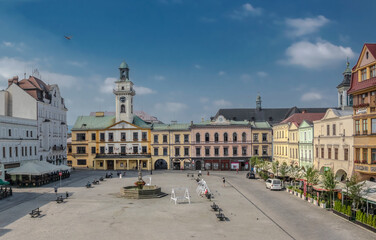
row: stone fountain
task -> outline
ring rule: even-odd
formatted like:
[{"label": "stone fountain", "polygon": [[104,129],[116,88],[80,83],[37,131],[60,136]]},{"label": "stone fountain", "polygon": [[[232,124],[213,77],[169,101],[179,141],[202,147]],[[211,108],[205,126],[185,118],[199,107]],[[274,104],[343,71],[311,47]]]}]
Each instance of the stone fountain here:
[{"label": "stone fountain", "polygon": [[135,185],[134,186],[130,186],[122,187],[120,192],[122,197],[130,199],[140,199],[159,198],[166,195],[165,194],[161,192],[161,188],[155,185],[145,185],[145,183],[142,178],[142,175],[141,168],[139,165],[138,170],[138,180],[134,183]]}]

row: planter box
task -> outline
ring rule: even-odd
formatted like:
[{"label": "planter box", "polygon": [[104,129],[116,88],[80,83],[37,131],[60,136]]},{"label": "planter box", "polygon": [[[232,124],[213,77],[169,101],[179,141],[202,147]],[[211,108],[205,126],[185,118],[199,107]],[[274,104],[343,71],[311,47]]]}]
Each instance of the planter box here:
[{"label": "planter box", "polygon": [[299,198],[302,198],[302,194],[300,192],[298,195]]},{"label": "planter box", "polygon": [[351,221],[352,219],[352,217],[350,216],[348,216],[344,214],[333,209],[333,211],[332,209],[333,213],[347,220]]},{"label": "planter box", "polygon": [[304,194],[302,194],[301,197],[303,200],[306,200],[306,196],[305,198]]},{"label": "planter box", "polygon": [[320,207],[324,209],[326,208],[326,203],[320,203]]},{"label": "planter box", "polygon": [[308,198],[308,202],[312,203],[313,202],[313,198]]},{"label": "planter box", "polygon": [[313,200],[314,205],[318,206],[316,205],[318,205],[318,201],[314,199],[314,202]]},{"label": "planter box", "polygon": [[376,229],[372,227],[369,225],[363,223],[356,220],[353,222],[360,226],[376,233]]},{"label": "planter box", "polygon": [[295,196],[298,196],[299,193],[297,192],[295,192]]}]

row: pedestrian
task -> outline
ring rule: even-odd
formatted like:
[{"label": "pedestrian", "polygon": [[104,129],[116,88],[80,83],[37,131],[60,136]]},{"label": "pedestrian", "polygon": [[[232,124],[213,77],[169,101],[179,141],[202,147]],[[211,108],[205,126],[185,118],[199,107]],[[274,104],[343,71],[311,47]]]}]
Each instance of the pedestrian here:
[{"label": "pedestrian", "polygon": [[238,175],[239,168],[238,169],[237,167],[236,172]]},{"label": "pedestrian", "polygon": [[56,184],[55,183],[54,189],[55,195],[57,195],[57,191],[58,189]]},{"label": "pedestrian", "polygon": [[152,175],[152,169],[150,169],[150,175]]},{"label": "pedestrian", "polygon": [[225,187],[225,181],[226,183],[225,177],[223,177],[223,187]]}]

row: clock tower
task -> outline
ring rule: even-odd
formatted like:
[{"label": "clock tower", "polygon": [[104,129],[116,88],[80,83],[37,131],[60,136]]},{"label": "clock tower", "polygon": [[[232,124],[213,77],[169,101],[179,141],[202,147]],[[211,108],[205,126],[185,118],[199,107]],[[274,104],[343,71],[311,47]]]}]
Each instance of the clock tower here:
[{"label": "clock tower", "polygon": [[116,122],[122,121],[126,121],[132,124],[133,120],[133,97],[136,94],[133,88],[133,82],[129,78],[129,68],[126,62],[122,62],[119,68],[120,75],[120,79],[115,82],[116,86],[113,92],[116,98]]}]

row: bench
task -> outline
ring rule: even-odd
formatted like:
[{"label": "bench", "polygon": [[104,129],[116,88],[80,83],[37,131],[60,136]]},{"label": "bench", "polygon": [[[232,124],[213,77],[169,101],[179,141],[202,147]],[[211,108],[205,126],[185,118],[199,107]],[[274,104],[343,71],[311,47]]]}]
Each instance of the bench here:
[{"label": "bench", "polygon": [[222,212],[220,208],[218,214],[216,214],[216,216],[220,221],[224,221],[226,218],[224,214]]},{"label": "bench", "polygon": [[104,178],[102,177],[99,178],[100,181],[104,181]]},{"label": "bench", "polygon": [[86,187],[87,188],[91,188],[91,183],[89,182],[85,185]]},{"label": "bench", "polygon": [[32,218],[35,218],[40,216],[41,210],[38,209],[40,208],[35,208],[37,209],[33,209],[29,214]]},{"label": "bench", "polygon": [[58,196],[56,200],[57,203],[63,203],[64,201],[64,200],[62,196]]},{"label": "bench", "polygon": [[212,203],[211,207],[214,211],[218,211],[219,210],[219,206],[217,205],[213,202],[213,205]]},{"label": "bench", "polygon": [[99,183],[99,181],[97,180],[93,180],[92,184],[94,185],[98,185]]}]

